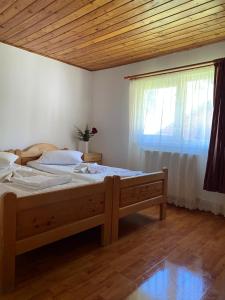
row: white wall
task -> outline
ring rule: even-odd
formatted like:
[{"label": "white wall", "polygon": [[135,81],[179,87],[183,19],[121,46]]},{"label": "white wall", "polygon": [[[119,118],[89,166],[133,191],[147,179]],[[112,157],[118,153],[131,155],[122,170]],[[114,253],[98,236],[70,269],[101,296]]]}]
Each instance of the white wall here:
[{"label": "white wall", "polygon": [[74,147],[74,140],[72,135],[74,124],[83,127],[91,120],[93,125],[99,129],[99,133],[94,137],[91,143],[91,149],[103,153],[105,163],[117,166],[126,166],[128,145],[128,115],[129,93],[129,80],[123,80],[123,76],[205,61],[225,56],[225,42],[223,42],[196,49],[177,53],[133,64],[92,73],[75,67],[0,43],[0,149],[15,148],[22,148],[37,142],[48,142],[62,146]]},{"label": "white wall", "polygon": [[53,143],[61,147],[65,146],[74,147],[74,139],[72,133],[75,125],[80,126],[85,126],[90,117],[90,110],[92,95],[92,73],[72,66],[3,44],[0,43],[0,149],[17,148],[22,148],[35,143],[44,142]]},{"label": "white wall", "polygon": [[104,156],[104,163],[117,166],[125,167],[127,163],[128,143],[128,133],[129,87],[129,81],[123,79],[124,76],[152,71],[206,61],[225,56],[225,42],[219,43],[187,51],[177,53],[137,63],[111,69],[94,72],[93,85],[93,100],[92,119],[93,123],[99,130],[99,134],[95,136],[92,142],[92,149],[102,152]]}]

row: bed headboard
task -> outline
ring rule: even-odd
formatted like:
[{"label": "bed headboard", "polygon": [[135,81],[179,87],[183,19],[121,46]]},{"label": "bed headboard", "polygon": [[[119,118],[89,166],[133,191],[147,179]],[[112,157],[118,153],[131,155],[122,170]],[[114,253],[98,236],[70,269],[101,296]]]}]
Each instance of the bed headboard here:
[{"label": "bed headboard", "polygon": [[27,148],[23,150],[16,150],[16,154],[20,156],[21,161],[21,165],[26,165],[27,163],[27,162],[38,159],[42,154],[43,152],[57,150],[61,149],[52,144],[44,143],[40,143],[38,144],[37,144],[30,146]]}]

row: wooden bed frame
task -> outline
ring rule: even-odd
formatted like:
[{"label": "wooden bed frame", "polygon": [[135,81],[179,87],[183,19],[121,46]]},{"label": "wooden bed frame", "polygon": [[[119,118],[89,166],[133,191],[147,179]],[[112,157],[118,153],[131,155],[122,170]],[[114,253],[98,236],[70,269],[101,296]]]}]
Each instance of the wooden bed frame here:
[{"label": "wooden bed frame", "polygon": [[102,231],[101,241],[103,246],[109,244],[111,239],[111,221],[112,199],[112,191],[113,179],[107,176],[102,183],[91,184],[79,187],[18,198],[14,193],[7,193],[0,198],[0,288],[1,292],[11,291],[14,287],[15,275],[15,256],[31,250],[75,234],[96,226],[101,225]]},{"label": "wooden bed frame", "polygon": [[[25,165],[30,161],[37,160],[43,153],[44,152],[57,150],[61,150],[58,147],[52,144],[43,143],[39,143],[31,146],[23,150],[18,150],[20,149],[15,150],[15,154],[19,156],[19,164],[24,165]],[[67,150],[67,148],[62,149],[65,150]],[[12,149],[11,151],[13,151]]]},{"label": "wooden bed frame", "polygon": [[133,213],[135,213],[155,205],[159,205],[160,209],[160,221],[166,218],[167,187],[168,181],[168,169],[164,167],[162,171],[141,176],[126,178],[121,178],[118,176],[114,176],[113,193],[112,223],[112,231],[111,235],[112,241],[116,241],[118,239],[119,223],[119,219]]},{"label": "wooden bed frame", "polygon": [[[103,183],[89,184],[84,186],[18,198],[14,193],[7,193],[0,198],[0,291],[9,291],[14,288],[15,274],[15,260],[16,256],[31,250],[83,231],[96,226],[101,225],[102,231],[102,245],[108,245],[109,243],[118,239],[118,235],[119,219],[129,214],[134,213],[154,205],[160,205],[160,219],[166,218],[167,182],[168,172],[166,168],[162,171],[146,175],[122,179],[118,176],[106,177]],[[39,158],[44,151],[58,150],[59,148],[53,145],[43,143],[34,145],[22,151],[20,150],[10,150],[19,156],[18,163],[24,165],[28,162]]]}]

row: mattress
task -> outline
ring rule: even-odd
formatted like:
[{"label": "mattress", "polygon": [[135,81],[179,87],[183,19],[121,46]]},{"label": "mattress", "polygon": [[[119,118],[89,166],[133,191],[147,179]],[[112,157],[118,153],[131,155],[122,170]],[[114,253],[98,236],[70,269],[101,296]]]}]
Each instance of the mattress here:
[{"label": "mattress", "polygon": [[[75,165],[52,165],[42,164],[37,161],[30,161],[27,165],[35,169],[46,172],[54,174],[70,174],[72,175],[74,179],[78,179],[85,180],[90,182],[94,182],[103,181],[106,176],[112,176],[116,175],[122,177],[126,177],[139,176],[145,174],[141,171],[136,171],[125,169],[112,167],[101,165],[95,164],[85,163]],[[86,173],[78,172],[79,169],[80,169],[81,171],[84,166],[89,166],[92,173]],[[79,165],[82,166],[79,168]]]},{"label": "mattress", "polygon": [[[18,197],[23,197],[31,195],[39,194],[54,191],[72,188],[80,186],[82,186],[92,183],[88,180],[84,178],[79,177],[71,176],[72,178],[70,182],[63,184],[53,186],[45,188],[38,190],[39,189],[34,190],[34,189],[28,186],[24,186],[15,182],[8,182],[7,177],[6,180],[1,179],[4,182],[0,182],[0,197],[5,193],[11,192],[15,193]],[[26,171],[30,170],[34,171],[35,170],[33,169],[27,167],[15,165],[8,171],[14,170],[19,171],[17,170],[22,170]],[[44,174],[44,172],[36,171],[38,175],[43,174]],[[49,175],[49,172],[45,174]],[[1,173],[0,176],[1,178]]]}]

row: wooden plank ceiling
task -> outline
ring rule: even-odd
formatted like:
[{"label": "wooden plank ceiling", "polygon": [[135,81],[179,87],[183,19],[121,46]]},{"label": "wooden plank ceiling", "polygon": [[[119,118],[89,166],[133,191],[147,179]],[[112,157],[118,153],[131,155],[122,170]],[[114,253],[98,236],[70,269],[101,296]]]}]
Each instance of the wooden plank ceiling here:
[{"label": "wooden plank ceiling", "polygon": [[225,0],[114,0],[0,0],[0,41],[12,45],[74,65],[90,70],[97,70],[139,61],[169,53],[192,48],[219,41],[225,39]]}]

